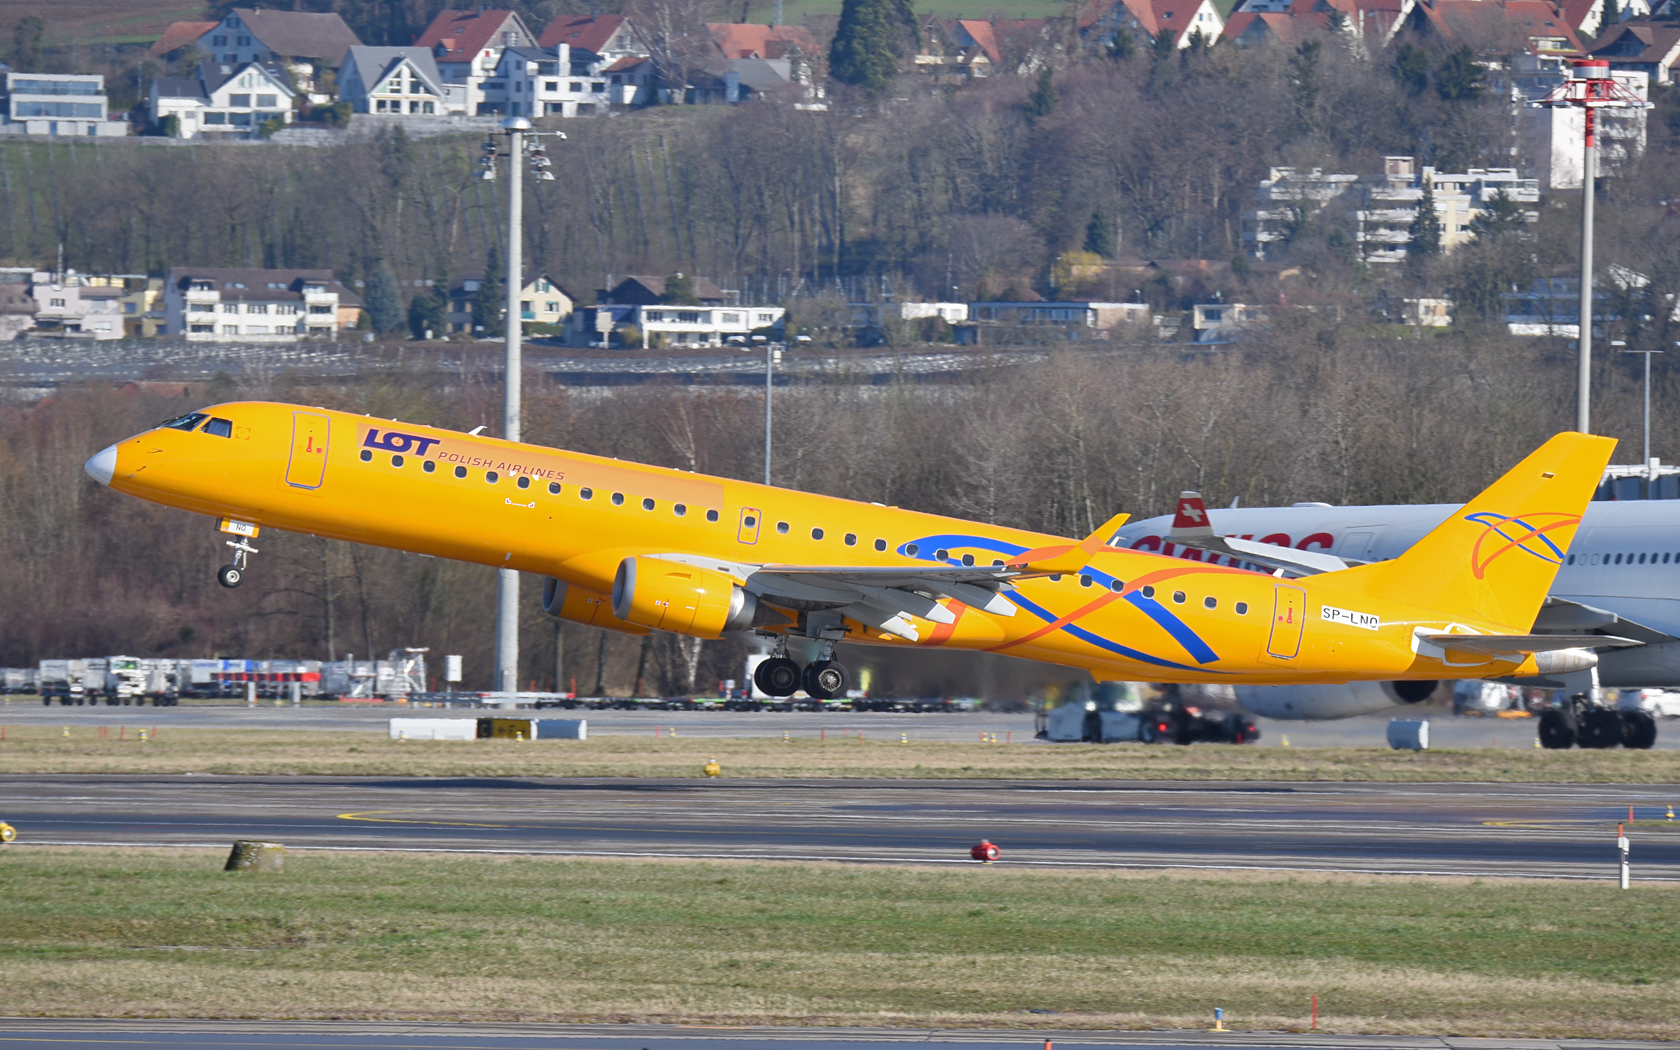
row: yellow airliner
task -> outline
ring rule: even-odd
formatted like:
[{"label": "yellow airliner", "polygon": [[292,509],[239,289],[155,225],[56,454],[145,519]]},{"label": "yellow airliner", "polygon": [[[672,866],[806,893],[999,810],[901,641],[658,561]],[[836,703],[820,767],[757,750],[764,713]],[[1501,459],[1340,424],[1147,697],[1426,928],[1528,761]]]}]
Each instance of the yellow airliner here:
[{"label": "yellow airliner", "polygon": [[[778,639],[756,680],[771,695],[842,696],[849,676],[833,656],[836,641],[956,648],[1009,654],[1088,670],[1099,680],[1245,683],[1498,677],[1570,672],[1591,667],[1604,637],[1528,633],[1615,443],[1609,439],[1567,432],[1554,437],[1398,559],[1299,578],[1106,546],[1126,517],[1119,514],[1082,541],[358,415],[280,403],[239,402],[192,412],[100,451],[86,463],[89,475],[116,490],[216,518],[237,553],[217,574],[225,587],[239,584],[260,528],[288,530],[512,569],[545,576],[544,608],[559,618],[632,633],[662,630],[706,638],[755,629]],[[819,658],[802,668],[786,654],[789,635],[814,640]]]}]

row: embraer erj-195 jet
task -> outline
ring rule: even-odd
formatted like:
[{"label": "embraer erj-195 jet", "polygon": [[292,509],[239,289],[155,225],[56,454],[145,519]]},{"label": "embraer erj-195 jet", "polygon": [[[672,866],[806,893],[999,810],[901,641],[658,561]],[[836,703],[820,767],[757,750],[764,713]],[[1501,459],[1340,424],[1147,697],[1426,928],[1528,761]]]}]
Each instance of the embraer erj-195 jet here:
[{"label": "embraer erj-195 jet", "polygon": [[[1590,668],[1598,645],[1629,644],[1593,636],[1532,636],[1531,627],[1615,444],[1609,439],[1566,432],[1552,439],[1397,559],[1299,579],[1108,546],[1126,518],[1121,514],[1081,541],[433,428],[289,404],[247,402],[218,405],[180,417],[96,453],[87,473],[115,490],[217,518],[223,531],[239,536],[236,563],[219,570],[224,585],[236,585],[259,528],[275,528],[513,569],[545,576],[544,608],[561,618],[634,633],[657,629],[705,638],[754,629],[780,639],[754,680],[771,695],[841,696],[848,676],[833,654],[838,641],[983,650],[1087,669],[1098,679],[1198,682],[1332,682],[1534,675]],[[789,634],[818,642],[818,659],[802,668],[785,654]]]},{"label": "embraer erj-195 jet", "polygon": [[[1595,632],[1641,641],[1644,645],[1603,652],[1596,668],[1597,684],[1608,687],[1659,687],[1680,685],[1680,499],[1589,502],[1573,543],[1530,630],[1575,634]],[[1206,563],[1247,563],[1299,575],[1328,572],[1395,559],[1461,509],[1455,504],[1338,507],[1320,503],[1270,508],[1207,509],[1198,493],[1181,493],[1176,513],[1126,524],[1112,541],[1118,546]],[[1238,689],[1238,700],[1252,713],[1279,719],[1345,718],[1427,698],[1426,683],[1368,683],[1338,687],[1288,686]]]}]

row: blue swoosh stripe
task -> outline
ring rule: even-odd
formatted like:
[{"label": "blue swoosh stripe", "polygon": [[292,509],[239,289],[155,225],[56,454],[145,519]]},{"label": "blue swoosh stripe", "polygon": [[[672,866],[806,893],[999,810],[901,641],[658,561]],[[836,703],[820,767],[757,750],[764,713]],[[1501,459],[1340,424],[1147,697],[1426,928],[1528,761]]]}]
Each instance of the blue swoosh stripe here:
[{"label": "blue swoosh stripe", "polygon": [[1154,599],[1145,597],[1137,590],[1125,595],[1125,600],[1143,612],[1164,629],[1200,663],[1205,664],[1219,659],[1216,653],[1182,620]]},{"label": "blue swoosh stripe", "polygon": [[[1084,628],[1069,623],[1060,629],[1095,646],[1143,663],[1169,668],[1196,671],[1205,669],[1153,656],[1106,639]],[[1008,596],[1011,601],[1049,623],[1053,623],[1060,617],[1024,598],[1015,590],[1011,589]]]},{"label": "blue swoosh stripe", "polygon": [[[918,545],[919,553],[915,556],[923,560],[938,561],[933,555],[935,550],[968,547],[1011,556],[1023,553],[1029,549],[1020,545],[985,537],[957,534],[947,534],[923,537],[901,544],[896,552],[902,556],[909,556],[906,549],[910,544]],[[944,561],[952,565],[961,565],[960,559],[948,558]]]}]

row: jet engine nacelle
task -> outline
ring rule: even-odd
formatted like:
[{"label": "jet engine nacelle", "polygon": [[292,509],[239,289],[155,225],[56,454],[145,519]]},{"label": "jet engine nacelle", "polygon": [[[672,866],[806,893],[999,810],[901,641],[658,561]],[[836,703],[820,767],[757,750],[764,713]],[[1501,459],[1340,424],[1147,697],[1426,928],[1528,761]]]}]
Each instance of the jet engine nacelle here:
[{"label": "jet engine nacelle", "polygon": [[758,601],[724,573],[656,557],[638,556],[624,559],[617,570],[612,591],[612,612],[616,618],[645,627],[706,638],[717,638],[725,631],[752,627]]},{"label": "jet engine nacelle", "polygon": [[1329,720],[1379,712],[1395,706],[1417,703],[1430,698],[1439,683],[1435,681],[1365,681],[1333,684],[1259,685],[1238,685],[1234,687],[1237,700],[1244,709],[1255,715],[1280,720]]},{"label": "jet engine nacelle", "polygon": [[543,584],[543,611],[549,615],[561,619],[636,635],[650,634],[650,628],[621,620],[613,614],[610,600],[607,596],[548,577]]}]

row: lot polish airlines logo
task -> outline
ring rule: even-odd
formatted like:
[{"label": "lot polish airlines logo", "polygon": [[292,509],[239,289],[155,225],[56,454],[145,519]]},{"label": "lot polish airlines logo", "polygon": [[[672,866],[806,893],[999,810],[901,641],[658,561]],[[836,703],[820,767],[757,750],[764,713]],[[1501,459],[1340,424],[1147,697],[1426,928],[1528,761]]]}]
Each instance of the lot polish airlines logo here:
[{"label": "lot polish airlines logo", "polygon": [[370,428],[363,442],[364,447],[384,450],[395,453],[407,453],[411,451],[417,456],[424,456],[431,446],[440,443],[441,439],[432,438],[392,431],[386,431],[382,437],[378,428]]},{"label": "lot polish airlines logo", "polygon": [[1484,525],[1484,531],[1477,539],[1471,554],[1473,575],[1478,579],[1484,578],[1487,567],[1510,551],[1518,550],[1555,565],[1562,565],[1564,551],[1545,534],[1579,524],[1582,517],[1561,512],[1538,512],[1518,517],[1489,512],[1477,512],[1465,516],[1465,520]]}]

